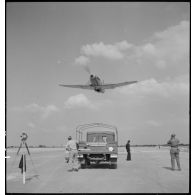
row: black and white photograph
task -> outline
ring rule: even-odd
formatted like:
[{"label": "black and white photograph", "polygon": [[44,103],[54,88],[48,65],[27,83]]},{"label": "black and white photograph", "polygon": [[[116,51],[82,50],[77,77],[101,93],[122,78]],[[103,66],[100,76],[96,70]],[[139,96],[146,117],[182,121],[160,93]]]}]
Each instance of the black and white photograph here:
[{"label": "black and white photograph", "polygon": [[110,193],[190,193],[191,189],[191,150],[190,142],[191,136],[190,93],[191,63],[190,17],[191,1],[173,2],[169,1],[161,2],[154,1],[148,2],[24,2],[7,2],[5,4],[5,79],[6,83],[5,108],[5,193],[14,193]]}]

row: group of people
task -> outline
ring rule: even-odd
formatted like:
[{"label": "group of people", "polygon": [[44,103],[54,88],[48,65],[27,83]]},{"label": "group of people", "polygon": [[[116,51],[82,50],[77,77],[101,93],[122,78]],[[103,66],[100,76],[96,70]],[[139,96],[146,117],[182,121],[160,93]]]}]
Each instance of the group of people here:
[{"label": "group of people", "polygon": [[[78,144],[75,140],[74,141],[70,135],[68,138],[67,146],[66,144],[66,149],[67,155],[68,155],[66,159],[70,169],[68,170],[71,171],[78,171],[79,167],[79,164],[77,156],[78,154]],[[171,160],[171,164],[172,170],[175,170],[175,159],[177,163],[178,170],[181,170],[180,162],[179,157],[179,153],[180,151],[178,147],[179,145],[179,140],[176,138],[174,137],[177,135],[173,134],[172,133],[170,140],[166,143],[171,147],[170,152]],[[128,140],[126,146],[127,156],[126,160],[129,161],[131,161],[131,155],[130,144],[130,140]]]},{"label": "group of people", "polygon": [[[171,147],[170,151],[171,161],[171,165],[173,172],[175,169],[175,159],[177,163],[178,170],[181,171],[181,169],[179,157],[179,153],[180,151],[178,147],[179,145],[179,140],[177,139],[175,134],[172,134],[170,140],[166,143]],[[131,160],[130,142],[130,140],[128,140],[126,146],[127,156],[126,160],[129,161]],[[160,150],[160,145],[159,148]]]}]

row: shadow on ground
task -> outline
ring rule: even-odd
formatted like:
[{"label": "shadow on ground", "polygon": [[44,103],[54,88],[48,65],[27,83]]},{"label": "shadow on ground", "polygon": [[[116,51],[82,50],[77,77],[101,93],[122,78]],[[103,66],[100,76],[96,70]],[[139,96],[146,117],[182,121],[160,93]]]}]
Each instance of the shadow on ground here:
[{"label": "shadow on ground", "polygon": [[38,177],[40,176],[38,175],[34,175],[25,179],[27,180],[25,181],[31,181],[33,178],[40,179]]},{"label": "shadow on ground", "polygon": [[110,169],[110,165],[108,164],[90,164],[92,165],[88,165],[85,169]]},{"label": "shadow on ground", "polygon": [[172,168],[170,167],[162,167],[165,169],[171,170],[172,172]]}]

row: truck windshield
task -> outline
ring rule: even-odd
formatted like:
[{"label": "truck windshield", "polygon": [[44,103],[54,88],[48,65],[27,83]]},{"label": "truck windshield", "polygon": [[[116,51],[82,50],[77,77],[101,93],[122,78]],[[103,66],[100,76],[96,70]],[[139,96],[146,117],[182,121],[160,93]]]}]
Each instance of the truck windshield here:
[{"label": "truck windshield", "polygon": [[104,135],[100,134],[88,134],[87,137],[87,142],[102,142],[106,143],[113,142],[115,139],[113,134],[109,134],[105,135],[104,133]]}]

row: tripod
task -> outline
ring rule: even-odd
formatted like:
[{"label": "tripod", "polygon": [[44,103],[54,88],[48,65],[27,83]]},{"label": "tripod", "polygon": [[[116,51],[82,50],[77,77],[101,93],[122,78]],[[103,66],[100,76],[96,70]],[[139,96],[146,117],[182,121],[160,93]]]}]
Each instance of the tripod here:
[{"label": "tripod", "polygon": [[27,150],[29,155],[30,155],[30,150],[29,152],[28,146],[26,142],[27,141],[21,141],[20,147],[19,148],[17,152],[17,156],[18,155],[20,150],[22,147],[23,146],[25,146]]},{"label": "tripod", "polygon": [[[21,168],[21,172],[23,175],[23,184],[25,184],[25,180],[26,166],[26,155],[24,151],[23,150],[22,155],[19,165],[19,168]],[[17,156],[18,155],[21,148],[25,147],[26,148],[29,155],[30,157],[30,154],[26,141],[22,140],[19,148],[17,152]]]},{"label": "tripod", "polygon": [[[22,133],[21,139],[21,143],[18,149],[17,154],[18,155],[21,148],[26,148],[28,154],[31,160],[34,170],[35,170],[34,164],[31,158],[30,152],[28,146],[26,142],[27,138],[28,137],[26,133]],[[21,159],[19,165],[20,170],[21,168],[21,172],[23,175],[23,184],[25,184],[26,166],[26,153],[23,149]],[[35,175],[38,176],[38,174]]]}]

